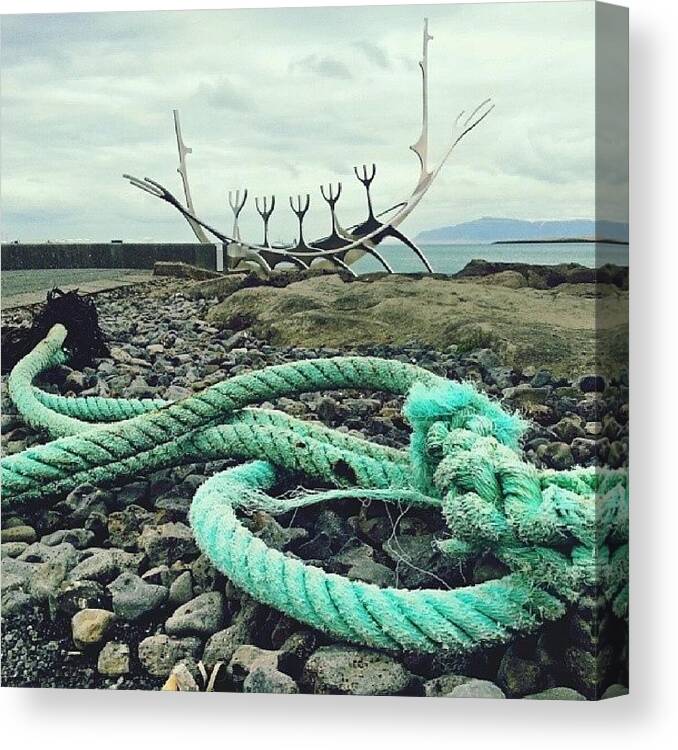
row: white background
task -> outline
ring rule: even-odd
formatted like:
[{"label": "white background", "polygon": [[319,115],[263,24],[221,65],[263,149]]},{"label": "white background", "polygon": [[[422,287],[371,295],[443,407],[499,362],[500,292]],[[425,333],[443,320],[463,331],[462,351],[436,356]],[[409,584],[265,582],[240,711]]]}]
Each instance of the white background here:
[{"label": "white background", "polygon": [[[677,270],[676,202],[676,87],[678,38],[676,4],[670,0],[626,0],[631,10],[631,113],[632,395],[632,695],[600,704],[344,697],[208,695],[1,689],[0,694],[0,730],[7,747],[104,748],[168,747],[283,748],[418,748],[437,742],[442,747],[503,748],[654,748],[675,738],[678,687],[675,603],[678,575],[678,534],[676,474],[676,324]],[[93,0],[86,2],[6,0],[2,12],[203,8],[305,4],[281,2],[211,2],[207,0],[120,2]],[[313,2],[307,4],[351,4]]]}]

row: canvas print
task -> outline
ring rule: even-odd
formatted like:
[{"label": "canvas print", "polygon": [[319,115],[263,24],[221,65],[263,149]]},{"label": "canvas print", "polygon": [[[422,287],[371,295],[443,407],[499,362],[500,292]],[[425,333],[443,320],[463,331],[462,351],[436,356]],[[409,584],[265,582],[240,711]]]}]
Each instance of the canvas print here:
[{"label": "canvas print", "polygon": [[596,701],[628,692],[628,17],[624,7],[585,2],[25,15],[2,16],[2,686],[16,687]]}]

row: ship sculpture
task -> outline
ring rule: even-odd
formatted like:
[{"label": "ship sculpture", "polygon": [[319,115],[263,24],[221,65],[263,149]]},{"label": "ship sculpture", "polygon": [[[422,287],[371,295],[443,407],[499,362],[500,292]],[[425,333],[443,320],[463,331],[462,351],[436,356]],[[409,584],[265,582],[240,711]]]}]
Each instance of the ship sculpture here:
[{"label": "ship sculpture", "polygon": [[462,111],[455,121],[451,141],[439,162],[431,169],[428,163],[428,45],[433,38],[428,32],[428,19],[424,19],[423,50],[420,66],[422,79],[422,126],[419,138],[410,148],[417,156],[419,163],[419,178],[413,191],[408,198],[378,213],[374,211],[371,189],[376,173],[376,165],[354,167],[355,175],[366,191],[367,219],[344,230],[337,217],[337,205],[342,192],[342,182],[320,186],[320,195],[329,208],[331,227],[330,234],[320,239],[309,241],[304,237],[304,220],[310,206],[310,194],[289,197],[289,205],[298,220],[298,235],[296,241],[288,245],[270,243],[270,221],[276,205],[275,196],[256,197],[254,203],[263,223],[263,239],[261,244],[244,240],[240,235],[239,220],[248,198],[248,189],[230,191],[227,198],[235,219],[230,235],[210,225],[196,214],[189,185],[186,158],[192,151],[183,141],[178,110],[174,110],[174,121],[179,157],[178,172],[181,178],[185,202],[183,203],[161,184],[150,178],[141,179],[128,174],[123,175],[132,185],[174,206],[185,218],[199,242],[214,245],[211,234],[226,251],[218,270],[236,271],[257,268],[268,274],[281,264],[292,264],[301,269],[326,268],[341,270],[355,276],[351,265],[368,253],[389,273],[395,272],[378,247],[384,239],[391,238],[403,243],[417,256],[428,272],[433,272],[430,262],[420,248],[400,230],[400,226],[419,204],[459,142],[488,115],[494,106],[488,98],[469,113]]}]

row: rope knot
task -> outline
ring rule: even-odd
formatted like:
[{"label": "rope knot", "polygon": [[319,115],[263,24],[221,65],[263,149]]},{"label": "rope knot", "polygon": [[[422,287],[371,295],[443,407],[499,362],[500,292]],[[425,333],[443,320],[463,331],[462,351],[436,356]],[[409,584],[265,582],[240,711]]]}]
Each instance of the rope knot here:
[{"label": "rope knot", "polygon": [[421,491],[436,497],[442,497],[433,480],[433,476],[447,446],[469,450],[477,438],[491,437],[511,449],[516,450],[525,425],[517,415],[508,413],[469,383],[454,383],[441,378],[432,384],[417,382],[410,388],[403,412],[412,428],[410,452],[414,473],[415,486]]}]

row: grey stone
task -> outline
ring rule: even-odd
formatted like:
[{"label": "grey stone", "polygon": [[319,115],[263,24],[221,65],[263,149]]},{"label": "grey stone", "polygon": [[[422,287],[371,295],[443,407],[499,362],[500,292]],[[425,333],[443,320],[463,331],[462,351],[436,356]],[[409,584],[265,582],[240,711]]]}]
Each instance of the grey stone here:
[{"label": "grey stone", "polygon": [[250,693],[294,694],[300,691],[295,681],[288,675],[279,671],[267,663],[259,661],[254,664],[252,669],[243,682],[243,693]]},{"label": "grey stone", "polygon": [[375,562],[371,560],[366,560],[355,564],[348,570],[347,577],[352,580],[360,580],[365,582],[374,584],[380,587],[389,587],[395,585],[395,575],[394,571],[384,565]]},{"label": "grey stone", "polygon": [[139,540],[139,545],[145,552],[152,565],[171,564],[177,561],[190,559],[197,555],[198,550],[190,528],[184,524],[178,522],[145,527]]},{"label": "grey stone", "polygon": [[4,589],[3,587],[1,605],[2,618],[10,616],[26,614],[34,609],[35,603],[31,595],[18,589]]},{"label": "grey stone", "polygon": [[61,529],[42,537],[40,542],[48,546],[56,546],[66,542],[77,549],[83,549],[91,545],[94,539],[94,534],[84,529]]},{"label": "grey stone", "polygon": [[411,682],[412,676],[400,663],[390,656],[374,650],[341,645],[324,646],[313,653],[306,663],[303,674],[303,681],[312,688],[315,693],[324,694],[384,695],[395,695],[403,692]]},{"label": "grey stone", "polygon": [[130,670],[130,649],[128,645],[124,643],[108,642],[103,647],[98,657],[97,666],[98,672],[106,676],[115,677],[122,675],[128,674]]},{"label": "grey stone", "polygon": [[602,694],[601,699],[606,699],[624,696],[628,695],[629,691],[628,687],[620,684],[613,684],[608,687]]},{"label": "grey stone", "polygon": [[180,606],[167,621],[165,627],[168,635],[197,635],[208,636],[214,634],[222,628],[224,623],[224,596],[219,592],[206,592]]},{"label": "grey stone", "polygon": [[67,575],[70,567],[68,561],[63,557],[39,564],[37,569],[31,579],[28,588],[29,591],[37,601],[53,601]]},{"label": "grey stone", "polygon": [[191,572],[187,570],[179,575],[171,584],[169,590],[169,603],[177,606],[186,603],[194,597],[194,593]]},{"label": "grey stone", "polygon": [[37,535],[33,527],[25,525],[2,529],[0,533],[0,538],[2,543],[11,542],[23,542],[30,544],[36,541]]},{"label": "grey stone", "polygon": [[472,698],[495,699],[502,699],[506,697],[504,693],[498,686],[491,682],[484,680],[473,679],[452,689],[448,696],[455,698]]},{"label": "grey stone", "polygon": [[73,580],[89,579],[106,584],[111,582],[124,570],[137,571],[140,563],[140,557],[117,549],[99,550],[76,565],[69,573],[69,578]]},{"label": "grey stone", "polygon": [[239,647],[247,643],[250,637],[250,629],[255,620],[260,607],[255,602],[246,599],[240,610],[234,617],[229,627],[215,633],[207,640],[202,659],[205,665],[211,670],[219,661],[228,664]]},{"label": "grey stone", "polygon": [[172,638],[164,634],[158,634],[146,638],[139,643],[138,652],[139,660],[148,673],[157,677],[167,677],[176,663],[185,658],[198,658],[201,645],[199,638]]},{"label": "grey stone", "polygon": [[457,687],[474,679],[464,675],[450,674],[446,674],[428,681],[424,683],[424,692],[427,697],[439,697],[448,695]]},{"label": "grey stone", "polygon": [[39,564],[11,558],[3,558],[1,562],[1,570],[0,583],[3,591],[8,590],[14,590],[27,587],[32,577],[37,571]]},{"label": "grey stone", "polygon": [[235,683],[242,683],[250,673],[255,664],[264,664],[272,669],[277,670],[279,656],[277,651],[266,650],[249,644],[245,644],[237,648],[227,666],[227,671]]},{"label": "grey stone", "polygon": [[139,620],[161,607],[168,598],[168,590],[163,586],[155,585],[147,583],[138,576],[130,572],[123,572],[107,587],[112,595],[112,607],[115,614],[122,619],[131,622]]},{"label": "grey stone", "polygon": [[16,558],[18,557],[27,549],[28,545],[26,542],[6,542],[1,544],[0,551],[1,557]]},{"label": "grey stone", "polygon": [[586,701],[585,696],[571,688],[567,687],[553,687],[540,692],[524,696],[524,699],[539,700],[565,700]]}]

